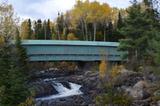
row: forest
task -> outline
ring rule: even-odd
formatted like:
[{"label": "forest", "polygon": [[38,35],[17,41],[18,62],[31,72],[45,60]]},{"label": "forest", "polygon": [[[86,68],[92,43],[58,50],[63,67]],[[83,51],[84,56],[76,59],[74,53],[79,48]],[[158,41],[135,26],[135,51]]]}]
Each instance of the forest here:
[{"label": "forest", "polygon": [[42,19],[34,20],[28,19],[23,21],[20,27],[20,34],[23,40],[24,39],[44,39],[63,40],[74,40],[95,41],[117,41],[124,37],[117,31],[122,27],[124,19],[127,15],[126,9],[122,9],[114,8],[110,7],[107,3],[101,4],[98,2],[89,2],[89,0],[87,0],[84,2],[78,0],[73,9],[70,10],[65,13],[58,12],[57,14],[57,18],[53,21],[49,20],[51,19],[45,20],[40,20]]},{"label": "forest", "polygon": [[[18,17],[15,13],[12,5],[7,3],[0,3],[0,106],[72,106],[70,105],[77,106],[160,106],[160,5],[159,0],[142,0],[142,3],[135,0],[131,1],[132,5],[125,9],[112,8],[108,3],[101,3],[97,1],[91,2],[88,0],[83,1],[78,0],[72,9],[64,13],[58,11],[56,19],[48,19],[44,20],[40,19],[35,20],[31,19],[27,19],[20,21]],[[45,62],[47,63],[39,62],[30,62],[25,48],[21,44],[23,40],[54,40],[70,40],[68,41],[76,40],[96,42],[96,41],[111,42],[119,42],[118,51],[128,52],[123,57],[124,61],[113,63],[104,59],[99,62],[78,62],[74,61],[70,62],[63,61],[59,62]]]}]

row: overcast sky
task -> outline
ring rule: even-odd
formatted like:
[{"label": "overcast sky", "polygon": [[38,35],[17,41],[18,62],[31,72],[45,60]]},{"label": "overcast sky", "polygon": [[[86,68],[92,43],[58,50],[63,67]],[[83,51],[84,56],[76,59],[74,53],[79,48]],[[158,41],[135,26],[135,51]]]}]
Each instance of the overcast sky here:
[{"label": "overcast sky", "polygon": [[[14,8],[17,15],[23,19],[29,18],[34,19],[49,19],[47,18],[54,20],[57,15],[58,11],[61,12],[65,12],[66,10],[70,10],[74,5],[76,1],[77,0],[0,0],[1,2],[3,1],[7,1],[12,4]],[[129,0],[95,0],[103,3],[107,3],[112,7],[125,8],[129,6],[130,4]],[[94,0],[89,0],[92,1],[96,1]]]}]

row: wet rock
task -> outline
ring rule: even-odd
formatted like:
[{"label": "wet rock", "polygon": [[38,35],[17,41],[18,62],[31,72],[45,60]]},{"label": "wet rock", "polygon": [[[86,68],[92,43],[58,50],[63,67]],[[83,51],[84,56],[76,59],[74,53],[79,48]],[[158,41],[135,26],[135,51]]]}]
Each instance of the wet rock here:
[{"label": "wet rock", "polygon": [[71,87],[69,83],[70,82],[64,81],[59,82],[65,87],[68,89],[71,89]]},{"label": "wet rock", "polygon": [[54,94],[58,94],[58,92],[52,85],[52,84],[44,82],[40,82],[36,84],[34,84],[35,94],[36,98],[44,96],[48,96]]},{"label": "wet rock", "polygon": [[84,98],[82,96],[76,95],[78,96],[73,96],[61,98],[54,99],[43,101],[37,101],[36,106],[87,106],[87,105]]}]

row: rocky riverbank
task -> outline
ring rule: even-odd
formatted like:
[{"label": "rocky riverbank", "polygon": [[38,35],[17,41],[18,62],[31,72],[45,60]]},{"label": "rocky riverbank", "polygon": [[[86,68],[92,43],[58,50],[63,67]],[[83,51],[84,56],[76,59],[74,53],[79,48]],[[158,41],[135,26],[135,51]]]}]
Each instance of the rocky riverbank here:
[{"label": "rocky riverbank", "polygon": [[[31,86],[34,86],[36,93],[36,98],[45,97],[58,94],[57,90],[55,89],[50,81],[50,79],[63,83],[61,84],[68,89],[70,89],[70,85],[66,82],[76,83],[75,84],[81,85],[80,89],[79,90],[83,93],[79,95],[74,95],[60,98],[43,100],[37,100],[36,102],[36,106],[94,106],[96,105],[95,101],[95,97],[100,94],[104,93],[103,85],[99,77],[99,73],[97,72],[88,71],[82,72],[78,72],[78,74],[73,73],[71,74],[67,73],[59,74],[59,76],[57,72],[51,71],[46,73],[42,72],[39,75],[36,80],[34,80],[31,84]],[[159,79],[153,75],[152,74],[144,75],[143,73],[130,71],[123,69],[115,79],[115,88],[119,90],[124,91],[128,96],[132,98],[132,106],[160,106],[160,87],[158,87],[159,83],[158,84]],[[47,80],[43,80],[46,79],[46,76],[50,78]],[[55,77],[55,72],[56,74],[56,76]]]}]

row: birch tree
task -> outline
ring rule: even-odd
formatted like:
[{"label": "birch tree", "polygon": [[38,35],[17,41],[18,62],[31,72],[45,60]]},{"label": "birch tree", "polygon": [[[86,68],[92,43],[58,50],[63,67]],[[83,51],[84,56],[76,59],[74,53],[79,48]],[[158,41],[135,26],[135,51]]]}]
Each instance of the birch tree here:
[{"label": "birch tree", "polygon": [[15,38],[17,23],[18,23],[18,18],[14,15],[14,11],[12,5],[9,5],[5,3],[1,3],[3,4],[0,4],[0,38],[4,41],[2,42],[6,42],[4,43],[10,42],[8,41]]}]

